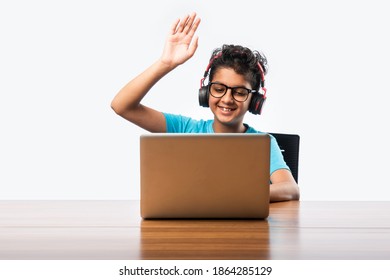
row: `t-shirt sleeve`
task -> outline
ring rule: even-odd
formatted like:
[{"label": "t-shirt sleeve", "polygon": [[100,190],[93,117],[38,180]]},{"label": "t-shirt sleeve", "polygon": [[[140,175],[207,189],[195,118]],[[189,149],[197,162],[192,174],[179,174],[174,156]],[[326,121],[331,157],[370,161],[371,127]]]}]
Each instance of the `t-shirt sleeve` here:
[{"label": "t-shirt sleeve", "polygon": [[290,170],[290,169],[287,165],[284,159],[281,151],[278,145],[275,137],[271,135],[268,136],[270,136],[271,144],[271,149],[270,153],[271,151],[270,157],[271,155],[270,164],[270,174],[271,174],[277,170],[280,169],[285,169]]},{"label": "t-shirt sleeve", "polygon": [[178,115],[167,113],[163,113],[165,117],[166,121],[166,128],[168,133],[202,133],[207,132],[207,122],[203,121],[198,121],[186,116]]},{"label": "t-shirt sleeve", "polygon": [[170,114],[166,113],[163,113],[165,117],[166,121],[166,128],[168,133],[177,133],[182,131],[182,122],[180,116]]}]

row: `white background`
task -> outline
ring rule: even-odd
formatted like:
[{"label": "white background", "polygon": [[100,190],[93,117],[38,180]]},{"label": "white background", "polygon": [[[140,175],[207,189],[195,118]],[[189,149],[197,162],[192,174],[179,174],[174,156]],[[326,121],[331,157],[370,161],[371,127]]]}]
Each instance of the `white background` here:
[{"label": "white background", "polygon": [[269,73],[266,77],[268,97],[262,116],[247,115],[245,122],[259,130],[276,132],[295,133],[301,135],[300,174],[301,200],[390,200],[390,193],[388,180],[389,138],[387,121],[390,116],[388,102],[390,53],[389,28],[390,22],[386,1],[373,0],[367,1],[320,1],[298,0],[292,1],[228,0],[212,1],[152,0],[134,1],[42,1],[1,1],[0,9],[0,199],[139,199],[139,137],[144,131],[116,115],[110,108],[110,102],[122,86],[160,57],[166,35],[173,21],[184,14],[196,11],[203,20],[199,29],[199,47],[194,57],[159,82],[144,100],[145,104],[162,111],[182,114],[198,118],[212,118],[211,111],[198,106],[198,87],[212,50],[224,43],[240,44],[265,52],[269,62]]}]

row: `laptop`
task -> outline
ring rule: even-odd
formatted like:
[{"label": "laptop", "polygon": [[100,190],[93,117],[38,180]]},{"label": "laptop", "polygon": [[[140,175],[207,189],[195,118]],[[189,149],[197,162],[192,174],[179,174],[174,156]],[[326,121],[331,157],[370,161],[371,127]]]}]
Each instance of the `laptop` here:
[{"label": "laptop", "polygon": [[141,203],[141,217],[145,219],[157,218],[176,219],[263,219],[269,215],[270,156],[270,137],[266,134],[189,134],[153,133],[140,136],[140,163]]}]

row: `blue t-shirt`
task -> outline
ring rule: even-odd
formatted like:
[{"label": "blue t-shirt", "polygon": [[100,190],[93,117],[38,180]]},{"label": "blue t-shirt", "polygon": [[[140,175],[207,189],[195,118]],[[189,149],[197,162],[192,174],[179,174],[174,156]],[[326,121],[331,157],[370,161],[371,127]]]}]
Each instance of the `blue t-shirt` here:
[{"label": "blue t-shirt", "polygon": [[[167,131],[169,133],[214,133],[213,126],[213,120],[195,120],[191,118],[179,115],[176,115],[167,113],[163,113],[165,117],[166,121]],[[270,152],[270,174],[279,169],[286,169],[290,170],[286,164],[280,149],[275,138],[270,134],[271,143]],[[263,133],[245,124],[247,128],[246,133]]]}]

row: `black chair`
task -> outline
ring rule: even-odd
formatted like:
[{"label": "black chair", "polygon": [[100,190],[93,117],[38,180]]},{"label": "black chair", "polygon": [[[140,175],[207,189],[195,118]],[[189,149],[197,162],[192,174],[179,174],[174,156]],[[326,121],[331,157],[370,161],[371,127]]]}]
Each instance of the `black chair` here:
[{"label": "black chair", "polygon": [[269,134],[275,137],[281,150],[284,157],[284,159],[286,163],[289,167],[296,182],[298,183],[298,172],[299,156],[299,152],[300,136],[295,134],[270,133]]}]

